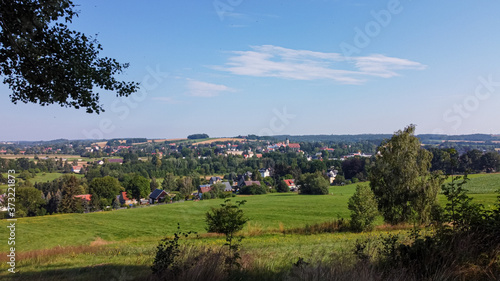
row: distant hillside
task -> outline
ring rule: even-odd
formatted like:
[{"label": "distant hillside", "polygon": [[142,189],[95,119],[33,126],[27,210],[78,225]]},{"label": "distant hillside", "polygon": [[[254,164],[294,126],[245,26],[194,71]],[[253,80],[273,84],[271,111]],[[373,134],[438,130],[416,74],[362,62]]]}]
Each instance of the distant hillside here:
[{"label": "distant hillside", "polygon": [[[299,142],[347,142],[372,141],[380,141],[391,138],[393,134],[361,134],[357,135],[301,135],[297,136],[289,135],[276,135],[272,137],[277,140],[282,141],[288,138],[290,141]],[[496,142],[500,141],[500,136],[498,135],[479,134],[461,135],[449,135],[427,134],[416,135],[421,141],[421,142],[426,144],[439,143],[444,141],[461,142]]]},{"label": "distant hillside", "polygon": [[279,135],[273,136],[276,140],[282,141],[288,138],[290,141],[297,142],[347,142],[371,141],[387,139],[391,137],[391,134],[362,134],[358,135],[301,135],[297,136],[287,135]]}]

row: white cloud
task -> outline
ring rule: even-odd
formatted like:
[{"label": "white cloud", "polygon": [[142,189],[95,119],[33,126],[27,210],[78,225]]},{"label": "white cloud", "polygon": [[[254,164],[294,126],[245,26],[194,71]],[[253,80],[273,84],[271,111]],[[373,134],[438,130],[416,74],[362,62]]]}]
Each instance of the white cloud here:
[{"label": "white cloud", "polygon": [[187,86],[189,93],[188,91],[188,95],[199,97],[214,97],[219,95],[220,93],[225,92],[234,92],[235,90],[224,85],[214,84],[195,80],[189,79],[188,80]]},{"label": "white cloud", "polygon": [[426,66],[419,63],[404,59],[388,57],[379,54],[375,54],[367,57],[358,57],[354,58],[356,67],[361,71],[366,73],[368,75],[380,76],[381,77],[388,78],[399,75],[394,70],[414,69],[418,70],[422,70],[426,68]]},{"label": "white cloud", "polygon": [[276,77],[288,79],[302,80],[330,79],[340,83],[349,84],[359,84],[365,82],[367,78],[371,76],[388,78],[400,75],[395,71],[411,69],[416,70],[421,70],[427,68],[423,64],[405,59],[390,57],[378,54],[362,57],[353,57],[347,58],[338,53],[331,53],[317,52],[306,50],[296,50],[270,45],[263,45],[261,46],[251,46],[251,51],[231,51],[232,56],[228,58],[228,62],[223,66],[214,66],[213,68],[217,70],[226,71],[237,75],[241,75],[261,77]]}]

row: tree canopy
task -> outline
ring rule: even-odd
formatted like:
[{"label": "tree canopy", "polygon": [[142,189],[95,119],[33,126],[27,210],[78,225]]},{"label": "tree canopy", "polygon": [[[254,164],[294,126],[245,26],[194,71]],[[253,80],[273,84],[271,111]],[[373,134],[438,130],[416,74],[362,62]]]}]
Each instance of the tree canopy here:
[{"label": "tree canopy", "polygon": [[89,187],[90,193],[98,195],[99,197],[108,199],[111,202],[119,193],[123,189],[120,185],[119,181],[117,179],[110,176],[106,176],[101,178],[94,178],[90,183]]},{"label": "tree canopy", "polygon": [[329,182],[319,173],[309,174],[304,174],[297,184],[299,187],[299,194],[316,195],[324,195],[328,194]]},{"label": "tree canopy", "polygon": [[132,82],[125,82],[116,80],[115,75],[122,73],[128,66],[108,57],[99,57],[102,46],[94,39],[82,33],[69,29],[67,25],[77,13],[74,9],[75,5],[69,0],[0,0],[0,75],[4,77],[3,82],[8,85],[12,92],[10,96],[12,102],[37,103],[43,106],[53,104],[58,104],[65,107],[85,108],[88,113],[104,111],[99,101],[99,94],[94,91],[94,87],[117,92],[117,96],[128,96],[138,90],[138,83]]},{"label": "tree canopy", "polygon": [[415,126],[410,125],[402,131],[400,130],[395,133],[391,139],[385,141],[380,145],[375,164],[370,173],[370,186],[376,197],[378,202],[378,208],[384,217],[385,221],[394,224],[410,221],[413,218],[421,221],[425,221],[429,219],[431,208],[436,202],[436,198],[440,185],[442,181],[437,174],[431,174],[429,170],[431,165],[432,153],[422,148],[420,142],[416,136],[414,136]]},{"label": "tree canopy", "polygon": [[131,178],[126,182],[126,186],[125,188],[127,192],[127,194],[136,199],[137,199],[139,202],[141,198],[145,198],[149,195],[150,191],[150,183],[148,179],[144,177],[137,174],[134,174],[132,178]]},{"label": "tree canopy", "polygon": [[189,139],[200,139],[209,138],[209,136],[208,135],[203,133],[204,134],[193,134],[186,137]]}]

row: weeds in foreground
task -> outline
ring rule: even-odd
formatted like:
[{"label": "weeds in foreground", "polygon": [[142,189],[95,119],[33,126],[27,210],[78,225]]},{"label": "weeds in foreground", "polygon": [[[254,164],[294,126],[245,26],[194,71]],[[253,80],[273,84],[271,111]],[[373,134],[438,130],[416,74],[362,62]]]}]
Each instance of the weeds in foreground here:
[{"label": "weeds in foreground", "polygon": [[282,234],[305,234],[307,235],[325,233],[333,233],[338,232],[349,231],[350,227],[349,221],[345,220],[341,218],[336,220],[320,223],[310,225],[308,224],[304,227],[293,228],[286,230],[283,229]]}]

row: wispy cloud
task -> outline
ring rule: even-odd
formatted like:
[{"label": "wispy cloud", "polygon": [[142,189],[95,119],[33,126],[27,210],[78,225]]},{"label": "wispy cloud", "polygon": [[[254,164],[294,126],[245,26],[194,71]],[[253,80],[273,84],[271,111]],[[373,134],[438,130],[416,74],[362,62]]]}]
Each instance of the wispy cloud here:
[{"label": "wispy cloud", "polygon": [[192,96],[201,97],[213,97],[217,96],[221,93],[226,92],[235,92],[235,90],[231,88],[224,85],[216,84],[209,83],[190,79],[188,79],[187,87],[188,89],[188,95]]},{"label": "wispy cloud", "polygon": [[296,50],[270,45],[264,45],[260,46],[251,46],[251,51],[233,51],[229,53],[233,54],[223,66],[213,66],[214,69],[229,72],[237,75],[241,75],[263,77],[276,77],[288,79],[303,80],[329,79],[346,84],[362,84],[369,76],[388,78],[400,75],[395,71],[406,70],[421,70],[427,68],[423,64],[405,59],[390,57],[378,54],[361,57],[351,57],[347,58],[339,53],[328,53],[305,50]]},{"label": "wispy cloud", "polygon": [[368,75],[372,75],[387,78],[399,75],[394,70],[400,70],[409,69],[422,70],[426,68],[426,66],[420,63],[404,59],[389,57],[384,56],[379,54],[369,56],[365,57],[358,57],[354,58],[355,62],[355,66],[361,71]]}]

